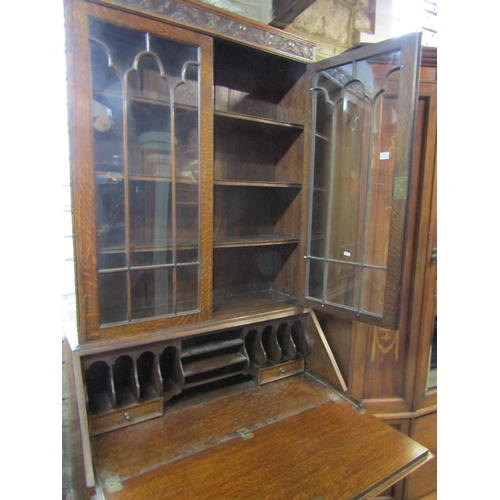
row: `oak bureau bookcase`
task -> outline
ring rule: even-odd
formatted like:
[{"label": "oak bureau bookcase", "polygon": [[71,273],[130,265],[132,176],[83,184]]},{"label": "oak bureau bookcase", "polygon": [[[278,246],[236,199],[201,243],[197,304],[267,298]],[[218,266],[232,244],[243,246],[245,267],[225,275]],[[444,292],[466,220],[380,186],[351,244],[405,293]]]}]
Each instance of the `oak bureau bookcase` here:
[{"label": "oak bureau bookcase", "polygon": [[[206,462],[222,464],[235,454],[249,453],[238,480],[221,475],[234,488],[231,494],[212,477],[206,479],[204,498],[265,498],[285,490],[271,481],[258,494],[250,492],[266,479],[253,470],[251,461],[268,460],[265,473],[276,474],[273,457],[258,448],[260,432],[267,433],[268,445],[291,457],[296,452],[282,435],[286,426],[301,428],[300,449],[322,436],[333,441],[326,454],[309,452],[322,460],[314,486],[298,482],[285,498],[369,498],[431,458],[426,449],[363,412],[351,397],[313,310],[388,328],[398,327],[407,220],[420,40],[416,34],[349,51],[333,59],[313,63],[314,45],[293,35],[193,1],[66,0],[70,105],[71,147],[78,309],[78,343],[72,345],[87,487],[101,489],[107,498],[195,498],[181,462],[201,478]],[[208,434],[176,442],[171,433],[182,433],[182,423],[198,422],[220,415]],[[248,418],[248,427],[236,441],[228,407]],[[133,453],[136,469],[112,462]],[[283,458],[281,474],[293,474],[294,464]],[[332,461],[340,458],[345,471],[331,472]],[[155,485],[157,497],[140,491],[145,484]],[[109,482],[111,470],[119,485]],[[308,468],[308,457],[299,465]],[[134,454],[145,450],[142,460]]]}]

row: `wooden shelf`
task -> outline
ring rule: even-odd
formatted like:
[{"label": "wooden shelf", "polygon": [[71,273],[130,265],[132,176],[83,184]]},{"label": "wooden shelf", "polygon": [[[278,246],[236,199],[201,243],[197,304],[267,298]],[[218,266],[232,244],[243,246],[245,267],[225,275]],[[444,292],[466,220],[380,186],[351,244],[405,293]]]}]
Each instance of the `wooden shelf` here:
[{"label": "wooden shelf", "polygon": [[277,235],[251,235],[249,236],[241,236],[217,238],[214,239],[213,248],[236,248],[241,247],[264,246],[274,245],[299,244],[299,237],[285,237]]},{"label": "wooden shelf", "polygon": [[[120,172],[96,172],[95,176],[98,181],[115,182],[120,182],[125,179],[125,175]],[[172,177],[151,176],[141,175],[129,175],[128,178],[130,181],[153,182],[165,182],[172,183],[173,181]],[[175,179],[175,184],[197,185],[198,181],[187,177],[177,176]]]},{"label": "wooden shelf", "polygon": [[183,365],[184,374],[187,377],[212,371],[229,366],[241,363],[245,363],[248,359],[240,353],[231,353],[233,354],[228,354],[192,362],[188,362]]},{"label": "wooden shelf", "polygon": [[232,373],[223,374],[205,379],[194,382],[186,383],[184,386],[184,390],[209,384],[227,379],[241,375],[241,372],[237,371]]},{"label": "wooden shelf", "polygon": [[[146,252],[158,252],[170,250],[173,250],[173,244],[162,243],[156,246],[148,245],[137,246],[131,245],[130,250],[131,253]],[[179,238],[177,241],[177,249],[183,250],[190,249],[198,247],[198,239],[192,238]],[[109,247],[99,249],[99,254],[125,253],[126,249],[124,246],[118,246],[114,247]]]},{"label": "wooden shelf", "polygon": [[[141,175],[129,175],[129,180],[135,181],[148,182],[167,182],[172,183],[173,181],[172,177],[149,176]],[[178,176],[174,179],[176,184],[182,184],[197,185],[198,181],[186,177]]]},{"label": "wooden shelf", "polygon": [[243,345],[243,340],[239,338],[229,340],[210,343],[203,345],[195,346],[182,350],[181,358],[184,358],[217,351],[238,347]]},{"label": "wooden shelf", "polygon": [[97,88],[93,90],[94,95],[108,98],[112,98],[121,100],[123,97],[123,93],[121,92],[102,89]]},{"label": "wooden shelf", "polygon": [[249,309],[266,309],[292,305],[296,305],[297,301],[296,297],[274,290],[260,290],[256,291],[228,296],[215,297],[213,309],[215,313],[222,314],[235,310],[243,311]]},{"label": "wooden shelf", "polygon": [[[170,107],[171,103],[167,101],[161,99],[146,97],[141,96],[132,94],[128,96],[129,100],[133,102],[143,103],[157,106]],[[101,89],[94,89],[94,95],[103,97],[107,98],[116,99],[122,100],[124,96],[121,92],[105,90]],[[182,109],[195,111],[199,110],[197,106],[181,102],[174,102],[174,106],[179,107]]]},{"label": "wooden shelf", "polygon": [[221,179],[214,181],[214,185],[221,186],[226,186],[245,187],[268,188],[286,188],[301,189],[302,185],[299,183],[284,182],[266,181],[253,181],[231,180],[225,180]]},{"label": "wooden shelf", "polygon": [[217,118],[217,117],[230,120],[234,120],[237,122],[246,122],[250,124],[268,125],[272,127],[283,128],[295,129],[300,131],[304,130],[304,125],[288,122],[266,118],[262,118],[255,116],[232,112],[218,110],[214,110],[214,117]]},{"label": "wooden shelf", "polygon": [[96,180],[98,184],[111,183],[122,182],[124,179],[124,174],[120,172],[115,172],[111,171],[105,172],[97,171],[95,175]]}]

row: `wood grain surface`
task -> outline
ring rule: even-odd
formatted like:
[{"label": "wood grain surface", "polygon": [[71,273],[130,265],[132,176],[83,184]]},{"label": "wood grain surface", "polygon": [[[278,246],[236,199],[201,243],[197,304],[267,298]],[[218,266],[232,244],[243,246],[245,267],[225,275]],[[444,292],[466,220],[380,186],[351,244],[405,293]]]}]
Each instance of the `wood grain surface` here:
[{"label": "wood grain surface", "polygon": [[[196,498],[211,499],[335,499],[370,498],[371,494],[390,484],[429,458],[427,450],[374,417],[356,412],[349,404],[332,399],[334,393],[308,376],[294,377],[171,413],[137,427],[113,432],[93,440],[94,462],[101,483],[111,476],[120,476],[123,490],[112,493],[105,491],[109,499],[192,499]],[[253,433],[253,439],[245,440],[236,432],[245,426]]]}]

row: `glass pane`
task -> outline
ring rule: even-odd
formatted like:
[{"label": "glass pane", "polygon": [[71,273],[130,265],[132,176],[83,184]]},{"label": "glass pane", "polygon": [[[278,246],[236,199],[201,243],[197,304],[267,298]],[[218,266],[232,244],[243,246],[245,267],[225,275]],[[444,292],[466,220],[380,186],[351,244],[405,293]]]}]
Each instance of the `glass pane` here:
[{"label": "glass pane", "polygon": [[112,178],[119,179],[123,174],[123,96],[121,74],[113,64],[112,56],[110,47],[99,40],[91,41],[90,49],[91,53],[92,81],[93,92],[92,111],[94,150],[94,164],[97,182]]},{"label": "glass pane", "polygon": [[362,301],[361,308],[364,312],[368,312],[380,315],[383,313],[384,299],[386,276],[386,271],[384,270],[368,268],[364,268],[363,271],[362,287],[363,285],[362,296]]},{"label": "glass pane", "polygon": [[352,308],[358,308],[359,296],[359,272],[360,268],[356,266],[333,263],[328,263],[327,286],[327,291],[326,300],[331,303],[338,304]]},{"label": "glass pane", "polygon": [[199,227],[198,184],[184,184],[180,182],[177,185],[177,212],[176,214],[177,224],[176,228],[177,232],[177,262],[181,263],[194,262],[198,262],[198,244],[197,246]]},{"label": "glass pane", "polygon": [[173,314],[173,268],[131,271],[131,309],[132,319],[160,316]]},{"label": "glass pane", "polygon": [[96,39],[108,48],[114,67],[123,74],[125,71],[133,66],[135,57],[137,53],[146,49],[146,34],[141,32],[103,23],[95,20],[90,20],[89,29],[91,38]]},{"label": "glass pane", "polygon": [[429,351],[429,366],[428,373],[426,390],[431,390],[437,388],[437,315],[435,315],[433,323],[432,342]]},{"label": "glass pane", "polygon": [[[164,73],[172,77],[171,81],[175,84],[182,79],[182,70],[186,62],[193,61],[199,61],[198,47],[184,44],[171,40],[167,40],[153,35],[149,35],[150,51],[157,55],[164,69]],[[188,104],[194,104],[196,103],[187,101]]]},{"label": "glass pane", "polygon": [[[199,249],[199,48],[159,37],[153,34],[117,27],[90,19],[92,80],[93,92],[94,158],[96,197],[98,270],[121,270],[99,275],[99,292],[102,323],[110,323],[198,310],[199,279],[198,275]],[[196,265],[176,268],[176,263],[190,263]]]},{"label": "glass pane", "polygon": [[346,260],[352,262],[361,262],[363,230],[365,194],[364,190],[367,167],[367,157],[370,121],[369,117],[370,105],[368,100],[364,98],[363,90],[357,82],[348,85],[342,93],[341,107],[338,108],[335,123],[335,155],[331,169],[334,175],[333,188],[329,194],[333,197],[331,215],[329,257],[338,260]]},{"label": "glass pane", "polygon": [[119,268],[126,266],[125,255],[125,214],[124,191],[124,181],[112,182],[103,181],[103,182],[96,184],[96,212],[98,259],[99,269]]},{"label": "glass pane", "polygon": [[330,168],[322,168],[322,165],[329,164],[331,147],[331,142],[321,137],[317,136],[315,139],[315,163],[313,185],[313,194],[311,216],[311,228],[310,255],[320,257],[325,257],[325,243],[327,236],[327,229],[329,210],[329,196],[328,187],[330,184]]},{"label": "glass pane", "polygon": [[398,100],[395,94],[381,96],[377,102],[374,113],[377,117],[378,127],[374,134],[373,150],[370,173],[368,198],[369,200],[366,241],[365,260],[367,264],[379,266],[386,266],[388,249],[389,235],[393,201],[394,175],[396,140],[398,113]]},{"label": "glass pane", "polygon": [[96,182],[111,181],[119,181],[123,176],[123,121],[122,104],[121,99],[114,98],[99,94],[99,92],[95,90],[92,107],[94,140],[94,163],[96,174]]},{"label": "glass pane", "polygon": [[104,250],[98,254],[98,269],[102,270],[107,269],[118,269],[126,267],[126,253],[123,251],[110,249],[112,250]]},{"label": "glass pane", "polygon": [[435,281],[434,285],[431,289],[426,291],[426,293],[433,293],[433,307],[432,324],[427,327],[432,328],[431,337],[431,344],[429,350],[429,361],[427,383],[426,391],[432,390],[437,388],[437,281]]},{"label": "glass pane", "polygon": [[101,324],[113,323],[127,320],[127,281],[125,272],[114,272],[116,273],[99,274],[99,304],[100,320]]},{"label": "glass pane", "polygon": [[130,257],[131,267],[152,266],[160,264],[164,264],[173,262],[173,250],[169,249],[161,248],[157,250],[143,251],[132,251]]},{"label": "glass pane", "polygon": [[110,49],[103,43],[94,40],[91,45],[93,95],[92,106],[96,195],[96,210],[98,261],[98,269],[120,268],[125,266],[125,201],[123,177],[123,133],[122,88],[119,72],[112,66]]},{"label": "glass pane", "polygon": [[198,299],[199,293],[199,266],[183,266],[177,268],[177,313],[181,313],[191,311],[195,311],[199,309]]},{"label": "glass pane", "polygon": [[335,101],[332,102],[327,96],[327,94],[333,95],[335,90],[340,88],[334,84],[323,76],[319,75],[317,87],[325,89],[326,93],[319,91],[315,92],[316,105],[315,109],[316,113],[315,128],[316,126],[315,133],[329,140],[331,139],[332,129],[332,120],[335,107]]},{"label": "glass pane", "polygon": [[[168,264],[173,262],[172,241],[173,231],[172,208],[172,184],[168,182],[138,181],[130,181],[130,240],[132,265]],[[146,256],[144,252],[150,252],[151,256]]]},{"label": "glass pane", "polygon": [[184,179],[194,181],[198,180],[199,158],[198,129],[199,118],[198,107],[199,102],[198,89],[198,70],[197,58],[195,54],[191,54],[191,59],[186,59],[186,63],[181,73],[182,79],[176,79],[173,95],[174,105],[176,148],[176,174]]},{"label": "glass pane", "polygon": [[355,78],[359,80],[363,83],[365,93],[372,100],[380,90],[384,88],[387,76],[390,70],[397,68],[401,65],[401,50],[391,51],[383,54],[378,54],[373,57],[361,60],[355,62]]},{"label": "glass pane", "polygon": [[[177,262],[181,263],[192,262],[198,262],[199,258],[197,244],[199,233],[199,151],[198,132],[199,116],[198,109],[192,107],[198,105],[198,65],[189,63],[184,66],[183,79],[177,82],[174,92],[175,142],[176,202]],[[180,312],[184,307],[179,301],[178,306]],[[196,277],[195,291],[198,289]],[[193,59],[196,54],[190,54]]]},{"label": "glass pane", "polygon": [[198,263],[198,248],[193,246],[186,245],[185,247],[180,247],[177,251],[177,263]]},{"label": "glass pane", "polygon": [[320,299],[324,298],[323,297],[324,269],[324,262],[316,260],[309,260],[308,263],[309,270],[308,291],[308,296]]},{"label": "glass pane", "polygon": [[[152,56],[143,55],[139,62],[137,71],[134,70],[127,74],[128,107],[127,124],[128,137],[127,137],[129,172],[132,176],[163,177],[172,178],[172,150],[171,113],[168,84],[166,78],[161,76],[161,69],[158,65],[158,60]],[[145,97],[149,99],[141,99]]]},{"label": "glass pane", "polygon": [[[175,115],[175,125],[176,145],[175,149],[176,155],[176,173],[180,181],[187,182],[198,182],[199,176],[199,167],[198,162],[199,156],[198,133],[198,110],[187,110],[181,105],[174,105]],[[185,89],[183,84],[176,90],[175,97],[180,91],[180,89]],[[193,104],[196,104],[196,97],[193,97]]]}]

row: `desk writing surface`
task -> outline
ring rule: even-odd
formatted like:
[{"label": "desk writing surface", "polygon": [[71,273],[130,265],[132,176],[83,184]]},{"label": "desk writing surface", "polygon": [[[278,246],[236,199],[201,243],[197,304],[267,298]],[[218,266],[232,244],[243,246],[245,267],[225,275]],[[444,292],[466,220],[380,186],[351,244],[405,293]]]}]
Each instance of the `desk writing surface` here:
[{"label": "desk writing surface", "polygon": [[[188,500],[261,500],[268,499],[291,500],[333,500],[370,498],[372,493],[388,486],[430,458],[427,449],[421,446],[375,417],[357,412],[348,404],[338,399],[325,397],[330,391],[321,390],[295,414],[289,410],[279,418],[265,420],[265,415],[260,415],[260,423],[241,405],[241,414],[238,422],[243,427],[248,427],[253,435],[252,439],[244,439],[235,432],[222,439],[212,439],[204,445],[194,444],[178,459],[174,458],[162,464],[160,459],[153,467],[150,463],[136,464],[136,470],[119,468],[119,461],[107,469],[104,449],[105,441],[99,441],[96,466],[101,482],[105,482],[106,475],[119,475],[123,489],[116,492],[105,491],[106,497],[113,500],[169,499]],[[255,401],[262,397],[262,404],[272,405],[272,395],[276,406],[284,403],[275,395],[279,385],[273,388],[254,392]],[[281,387],[288,396],[290,387],[300,396],[300,379],[310,388],[305,377],[293,377]],[[211,418],[206,413],[210,406],[199,405],[181,410],[198,413],[198,419]],[[145,454],[152,460],[154,455],[154,446],[147,452],[151,436],[143,442]],[[248,396],[243,393],[233,396],[241,401]],[[130,448],[130,454],[134,457],[138,450]],[[155,439],[162,440],[167,436],[157,435]],[[136,436],[143,424],[136,426]],[[127,455],[127,446],[120,452]],[[247,410],[252,408],[251,396]],[[233,408],[230,413],[234,415],[238,412]],[[160,452],[163,446],[159,444],[157,448]]]}]

